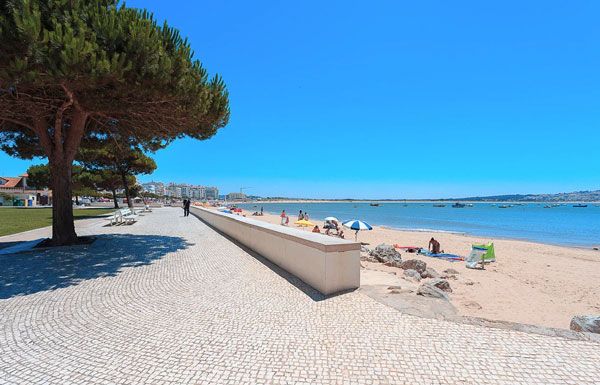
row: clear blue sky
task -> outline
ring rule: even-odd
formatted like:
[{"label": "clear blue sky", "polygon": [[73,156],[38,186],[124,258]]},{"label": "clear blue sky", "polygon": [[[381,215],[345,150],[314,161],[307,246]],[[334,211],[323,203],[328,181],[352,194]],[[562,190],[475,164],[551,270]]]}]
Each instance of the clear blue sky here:
[{"label": "clear blue sky", "polygon": [[[397,198],[464,196],[505,193],[529,193],[600,189],[600,1],[517,1],[491,2],[471,1],[368,2],[338,1],[137,1],[127,1],[128,6],[146,7],[188,36],[198,57],[209,71],[221,73],[230,89],[231,123],[209,141],[181,140],[155,155],[159,168],[154,174],[140,179],[217,185],[224,194],[249,185],[247,193],[267,196]],[[19,174],[29,163],[0,156],[0,174]]]}]

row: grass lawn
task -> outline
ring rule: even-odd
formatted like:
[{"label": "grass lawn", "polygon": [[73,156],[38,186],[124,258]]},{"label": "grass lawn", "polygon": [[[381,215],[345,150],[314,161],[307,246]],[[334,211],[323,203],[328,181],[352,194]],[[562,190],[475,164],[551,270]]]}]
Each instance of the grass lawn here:
[{"label": "grass lawn", "polygon": [[[52,212],[51,208],[0,208],[0,236],[8,235],[43,227],[52,225]],[[114,209],[94,208],[90,209],[74,209],[74,215],[76,220],[97,217],[104,214],[114,212]]]}]

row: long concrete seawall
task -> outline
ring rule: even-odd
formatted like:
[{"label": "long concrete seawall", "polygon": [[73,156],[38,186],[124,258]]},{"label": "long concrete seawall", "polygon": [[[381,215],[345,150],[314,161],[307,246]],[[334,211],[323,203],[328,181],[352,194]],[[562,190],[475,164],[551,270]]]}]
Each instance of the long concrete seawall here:
[{"label": "long concrete seawall", "polygon": [[268,223],[240,216],[192,206],[191,213],[206,223],[222,232],[276,264],[285,270],[294,275],[324,294],[330,294],[345,290],[358,288],[360,284],[360,243],[308,232],[293,228]]}]

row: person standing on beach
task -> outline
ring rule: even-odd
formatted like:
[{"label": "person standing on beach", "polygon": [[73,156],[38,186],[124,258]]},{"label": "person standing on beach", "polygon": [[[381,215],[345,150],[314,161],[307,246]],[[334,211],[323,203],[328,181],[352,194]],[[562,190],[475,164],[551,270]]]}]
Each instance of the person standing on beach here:
[{"label": "person standing on beach", "polygon": [[304,219],[304,215],[302,211],[302,210],[299,211],[298,220],[302,220]]},{"label": "person standing on beach", "polygon": [[187,199],[184,199],[182,203],[182,207],[184,212],[184,216],[186,216],[186,207]]},{"label": "person standing on beach", "polygon": [[284,209],[283,211],[282,209],[282,213],[280,214],[281,220],[281,225],[285,225],[286,218],[287,216]]},{"label": "person standing on beach", "polygon": [[263,208],[261,205],[260,215],[263,216]]}]

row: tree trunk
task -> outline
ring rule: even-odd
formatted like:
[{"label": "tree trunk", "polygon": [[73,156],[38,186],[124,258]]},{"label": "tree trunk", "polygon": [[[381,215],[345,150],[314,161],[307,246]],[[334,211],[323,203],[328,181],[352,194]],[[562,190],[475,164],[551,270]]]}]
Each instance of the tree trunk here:
[{"label": "tree trunk", "polygon": [[79,205],[79,196],[77,195],[75,195],[75,203],[78,207]]},{"label": "tree trunk", "polygon": [[114,189],[111,190],[113,198],[114,206],[115,209],[119,209],[119,207],[116,194],[116,190]]},{"label": "tree trunk", "polygon": [[133,210],[134,206],[130,196],[129,187],[127,181],[127,174],[124,172],[120,172],[124,189],[124,190],[128,205],[129,208]]},{"label": "tree trunk", "polygon": [[52,210],[53,214],[52,219],[52,243],[57,246],[60,245],[69,245],[77,242],[77,235],[75,231],[73,211],[72,192],[72,166],[71,162],[65,160],[51,159],[49,162],[52,179],[52,187],[53,201]]}]

